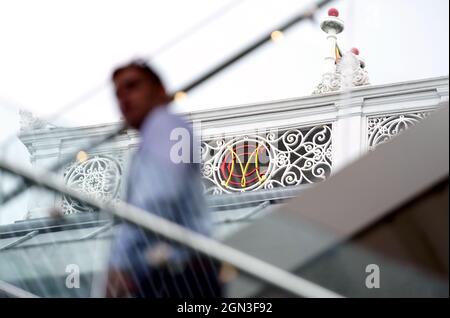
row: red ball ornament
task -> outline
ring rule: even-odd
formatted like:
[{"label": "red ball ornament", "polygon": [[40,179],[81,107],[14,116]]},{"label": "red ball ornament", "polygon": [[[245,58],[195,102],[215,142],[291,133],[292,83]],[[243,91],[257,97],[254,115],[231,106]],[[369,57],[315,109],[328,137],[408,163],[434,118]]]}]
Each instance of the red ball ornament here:
[{"label": "red ball ornament", "polygon": [[360,54],[359,50],[356,48],[352,48],[351,51],[353,54],[358,55]]},{"label": "red ball ornament", "polygon": [[328,11],[328,15],[330,16],[337,17],[339,16],[339,11],[335,8],[330,8]]}]

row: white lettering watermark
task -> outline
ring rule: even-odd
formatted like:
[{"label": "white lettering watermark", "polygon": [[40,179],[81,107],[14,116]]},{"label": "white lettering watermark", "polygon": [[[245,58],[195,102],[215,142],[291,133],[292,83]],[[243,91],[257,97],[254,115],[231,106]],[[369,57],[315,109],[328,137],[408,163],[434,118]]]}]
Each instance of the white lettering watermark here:
[{"label": "white lettering watermark", "polygon": [[378,265],[374,264],[370,264],[366,266],[365,272],[369,274],[366,278],[365,283],[365,284],[368,289],[380,288],[380,269]]},{"label": "white lettering watermark", "polygon": [[68,273],[65,283],[66,287],[70,289],[76,288],[80,288],[80,270],[78,265],[74,264],[68,264],[65,269],[65,272]]}]

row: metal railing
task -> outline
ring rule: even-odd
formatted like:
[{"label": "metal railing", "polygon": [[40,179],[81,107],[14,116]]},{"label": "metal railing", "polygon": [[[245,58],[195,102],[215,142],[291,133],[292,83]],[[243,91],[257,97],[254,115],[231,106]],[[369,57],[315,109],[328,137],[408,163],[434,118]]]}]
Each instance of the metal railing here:
[{"label": "metal railing", "polygon": [[33,294],[18,287],[1,280],[0,281],[0,297],[3,293],[6,297],[15,298],[39,298],[39,296]]},{"label": "metal railing", "polygon": [[156,215],[122,202],[114,203],[104,203],[68,187],[55,175],[45,170],[21,168],[4,160],[0,160],[0,169],[22,178],[28,182],[47,189],[67,195],[101,210],[106,211],[121,219],[128,221],[178,244],[182,245],[222,262],[229,264],[249,276],[299,297],[315,297],[319,298],[340,297],[340,295],[277,267],[269,263],[226,245],[213,239],[197,233],[177,224]]}]

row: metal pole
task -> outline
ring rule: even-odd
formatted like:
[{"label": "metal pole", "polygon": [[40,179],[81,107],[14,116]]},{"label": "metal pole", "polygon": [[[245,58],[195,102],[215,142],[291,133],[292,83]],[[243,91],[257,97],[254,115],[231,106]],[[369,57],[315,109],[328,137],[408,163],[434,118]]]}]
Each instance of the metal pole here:
[{"label": "metal pole", "polygon": [[40,297],[36,295],[26,291],[18,287],[1,280],[0,281],[0,293],[4,293],[10,297],[19,298],[38,298]]},{"label": "metal pole", "polygon": [[[271,36],[272,35],[268,34],[263,36],[259,39],[249,45],[245,48],[214,67],[200,76],[189,84],[181,88],[179,91],[187,92],[193,89],[223,70],[249,54],[271,40]],[[315,11],[316,11],[333,1],[334,0],[322,0],[314,3],[312,9],[311,8],[304,13],[299,14],[284,24],[274,29],[280,31],[284,32],[290,28],[294,25],[298,23],[311,18]]]}]

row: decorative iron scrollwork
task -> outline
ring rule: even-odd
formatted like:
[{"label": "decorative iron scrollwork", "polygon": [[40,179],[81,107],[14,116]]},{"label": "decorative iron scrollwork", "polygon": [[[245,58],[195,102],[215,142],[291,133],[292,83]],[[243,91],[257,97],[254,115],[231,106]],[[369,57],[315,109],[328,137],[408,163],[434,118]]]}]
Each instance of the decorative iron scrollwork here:
[{"label": "decorative iron scrollwork", "polygon": [[268,133],[204,140],[201,147],[202,159],[202,176],[204,180],[205,192],[209,194],[217,194],[250,191],[318,182],[328,177],[331,171],[331,124],[304,128],[284,130],[277,132],[269,131]]},{"label": "decorative iron scrollwork", "polygon": [[430,112],[418,112],[416,113],[402,114],[398,114],[394,115],[373,117],[368,117],[368,142],[369,150],[373,150],[379,145],[388,141],[393,137],[399,134],[408,128],[413,126],[428,116]]},{"label": "decorative iron scrollwork", "polygon": [[[122,171],[119,162],[111,158],[104,156],[95,156],[81,163],[75,163],[69,166],[64,174],[64,178],[67,185],[97,199],[104,201],[109,201],[117,197],[119,193]],[[69,214],[83,212],[94,212],[93,208],[82,203],[68,196],[63,196],[62,202],[62,206],[64,214]]]}]

